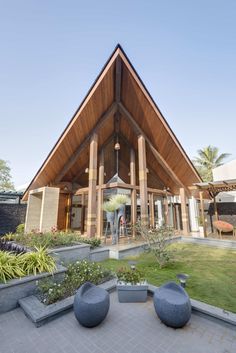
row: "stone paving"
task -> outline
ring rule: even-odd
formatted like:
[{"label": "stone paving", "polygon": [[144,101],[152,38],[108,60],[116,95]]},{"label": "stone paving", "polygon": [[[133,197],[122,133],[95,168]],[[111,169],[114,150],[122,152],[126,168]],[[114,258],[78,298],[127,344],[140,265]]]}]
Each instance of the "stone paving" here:
[{"label": "stone paving", "polygon": [[236,330],[219,324],[199,316],[193,314],[191,320],[185,328],[176,330],[169,328],[162,324],[156,315],[153,306],[151,297],[147,303],[140,303],[124,304],[118,303],[116,292],[111,294],[111,305],[109,313],[106,319],[99,327],[91,329],[87,329],[80,326],[74,316],[72,311],[37,329],[25,316],[20,308],[5,314],[0,315],[0,353],[35,353],[236,353]]}]

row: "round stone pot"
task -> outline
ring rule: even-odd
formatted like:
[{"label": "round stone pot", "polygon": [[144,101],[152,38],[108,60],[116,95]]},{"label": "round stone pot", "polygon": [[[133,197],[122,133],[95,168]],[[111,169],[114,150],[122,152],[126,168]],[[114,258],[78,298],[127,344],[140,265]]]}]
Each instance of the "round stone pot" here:
[{"label": "round stone pot", "polygon": [[109,293],[105,290],[96,286],[89,282],[87,282],[81,286],[77,292],[74,298],[74,305],[73,305],[75,317],[82,326],[90,328],[97,326],[104,320],[108,313],[110,304],[110,300]]},{"label": "round stone pot", "polygon": [[182,287],[178,285],[174,282],[168,282],[168,283],[159,288],[155,291],[153,299],[155,310],[158,316],[162,322],[168,326],[175,328],[180,328],[184,326],[189,320],[191,316],[191,305],[189,297],[186,291]]}]

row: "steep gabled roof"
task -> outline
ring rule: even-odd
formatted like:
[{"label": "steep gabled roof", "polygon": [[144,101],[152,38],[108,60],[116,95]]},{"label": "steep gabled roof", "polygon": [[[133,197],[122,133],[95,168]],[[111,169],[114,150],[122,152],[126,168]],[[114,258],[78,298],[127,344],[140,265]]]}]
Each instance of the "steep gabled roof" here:
[{"label": "steep gabled roof", "polygon": [[148,163],[164,185],[169,186],[173,192],[177,192],[180,186],[185,187],[202,180],[184,150],[129,60],[122,47],[118,44],[84,99],[51,151],[31,182],[24,195],[26,201],[29,190],[51,184],[57,179],[64,181],[73,181],[84,165],[84,161],[88,160],[88,148],[89,136],[97,129],[99,133],[99,145],[104,144],[114,132],[114,123],[113,116],[118,109],[122,117],[120,123],[120,130],[126,140],[136,148],[137,140],[137,134],[141,132],[145,135],[147,142]]}]

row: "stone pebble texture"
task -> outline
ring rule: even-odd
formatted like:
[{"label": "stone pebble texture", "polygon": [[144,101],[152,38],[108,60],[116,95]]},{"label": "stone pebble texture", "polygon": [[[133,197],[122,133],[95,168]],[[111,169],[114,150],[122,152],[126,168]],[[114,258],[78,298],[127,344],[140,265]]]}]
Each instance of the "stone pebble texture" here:
[{"label": "stone pebble texture", "polygon": [[25,222],[26,211],[27,205],[25,204],[9,204],[5,203],[7,204],[0,204],[0,236],[10,232],[15,232],[18,225]]}]

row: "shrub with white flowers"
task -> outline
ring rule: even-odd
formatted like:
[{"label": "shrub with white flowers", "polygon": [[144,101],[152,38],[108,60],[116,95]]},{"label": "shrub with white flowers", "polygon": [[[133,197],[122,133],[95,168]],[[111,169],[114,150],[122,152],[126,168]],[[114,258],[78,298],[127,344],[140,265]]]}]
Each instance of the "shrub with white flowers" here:
[{"label": "shrub with white flowers", "polygon": [[101,267],[100,265],[96,263],[84,260],[82,261],[77,261],[68,265],[66,274],[62,282],[59,283],[48,280],[42,280],[39,285],[39,295],[42,302],[48,305],[65,298],[75,294],[76,290],[84,283],[88,281],[92,283],[97,284],[104,282],[104,281],[109,279],[113,276],[110,271]]}]

